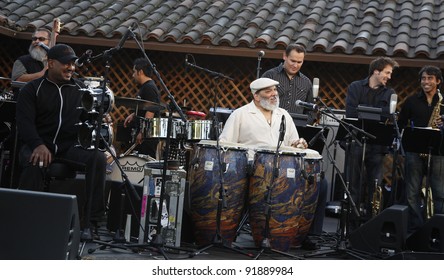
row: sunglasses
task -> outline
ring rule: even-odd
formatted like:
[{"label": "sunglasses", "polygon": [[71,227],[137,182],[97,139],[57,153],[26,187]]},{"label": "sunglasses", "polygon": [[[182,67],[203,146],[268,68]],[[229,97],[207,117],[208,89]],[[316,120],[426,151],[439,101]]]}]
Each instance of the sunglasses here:
[{"label": "sunglasses", "polygon": [[37,41],[37,40],[41,41],[45,41],[49,39],[45,37],[34,37],[34,35],[31,39],[33,40],[31,41]]}]

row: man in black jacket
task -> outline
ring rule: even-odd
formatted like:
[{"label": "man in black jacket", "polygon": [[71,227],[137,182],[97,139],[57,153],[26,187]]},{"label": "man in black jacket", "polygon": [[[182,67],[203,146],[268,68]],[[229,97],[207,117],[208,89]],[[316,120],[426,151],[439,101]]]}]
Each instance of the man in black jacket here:
[{"label": "man in black jacket", "polygon": [[106,159],[103,153],[95,149],[89,150],[78,147],[78,126],[75,125],[88,116],[86,110],[80,109],[84,85],[79,81],[72,78],[75,68],[76,55],[72,48],[63,44],[59,44],[50,49],[48,53],[48,69],[44,76],[28,83],[22,88],[18,97],[16,115],[18,133],[21,144],[19,159],[22,170],[19,185],[20,189],[42,191],[44,187],[43,180],[45,168],[49,166],[55,158],[84,164],[86,173],[86,187],[88,195],[92,189],[93,193],[91,203],[91,221],[102,216],[104,212],[104,202],[103,193],[105,182],[105,175]]}]

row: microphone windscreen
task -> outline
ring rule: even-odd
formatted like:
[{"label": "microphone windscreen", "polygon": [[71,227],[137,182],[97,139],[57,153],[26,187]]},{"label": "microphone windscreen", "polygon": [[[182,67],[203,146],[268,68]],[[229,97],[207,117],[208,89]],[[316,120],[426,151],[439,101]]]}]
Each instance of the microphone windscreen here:
[{"label": "microphone windscreen", "polygon": [[319,78],[314,78],[313,81],[313,97],[316,98],[318,97],[319,87]]},{"label": "microphone windscreen", "polygon": [[394,114],[396,112],[397,102],[397,96],[395,93],[391,95],[390,102],[390,114]]}]

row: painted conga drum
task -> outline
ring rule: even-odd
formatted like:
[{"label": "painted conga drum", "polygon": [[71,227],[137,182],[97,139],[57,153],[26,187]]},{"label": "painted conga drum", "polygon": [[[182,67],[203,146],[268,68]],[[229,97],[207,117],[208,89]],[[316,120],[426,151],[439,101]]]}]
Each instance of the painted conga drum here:
[{"label": "painted conga drum", "polygon": [[[236,236],[237,230],[243,213],[248,187],[248,177],[247,173],[248,161],[247,153],[248,149],[238,144],[220,143],[219,150],[216,145],[216,141],[208,140],[202,140],[196,145],[196,149],[190,165],[189,177],[190,185],[190,210],[193,226],[194,236],[197,244],[202,245],[211,244],[217,232],[217,216],[221,179],[226,193],[225,197],[226,207],[221,207],[220,220],[220,233],[222,237],[228,244],[232,243]],[[220,154],[220,160],[223,164],[220,165],[217,153],[218,149]]]},{"label": "painted conga drum", "polygon": [[[255,245],[260,247],[267,234],[272,248],[281,251],[288,251],[293,243],[298,232],[299,228],[299,221],[302,213],[304,192],[305,188],[305,180],[301,175],[301,171],[303,167],[303,150],[289,147],[281,148],[277,156],[273,148],[257,149],[255,153],[253,165],[253,173],[250,179],[248,198],[250,224]],[[269,230],[266,234],[266,224],[267,206],[271,209],[269,221]],[[271,203],[267,203],[268,188],[271,188],[270,199]],[[276,166],[273,164],[276,156]]]},{"label": "painted conga drum", "polygon": [[309,149],[304,149],[302,177],[304,178],[304,187],[303,196],[302,203],[303,201],[302,209],[300,216],[298,231],[295,237],[295,241],[292,245],[298,246],[302,244],[303,240],[307,237],[310,228],[313,221],[318,201],[322,166],[322,157],[317,151]]}]

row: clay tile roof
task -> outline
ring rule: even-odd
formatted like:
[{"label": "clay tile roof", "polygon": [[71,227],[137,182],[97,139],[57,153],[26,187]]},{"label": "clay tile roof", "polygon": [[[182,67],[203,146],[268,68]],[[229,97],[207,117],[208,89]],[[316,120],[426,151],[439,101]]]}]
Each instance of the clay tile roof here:
[{"label": "clay tile roof", "polygon": [[435,0],[371,1],[350,0],[346,1],[334,0],[186,0],[105,0],[90,1],[84,0],[71,1],[49,0],[0,0],[0,33],[9,34],[33,32],[38,27],[51,27],[53,19],[57,17],[62,20],[61,38],[69,38],[70,43],[78,40],[85,44],[93,37],[98,44],[112,45],[121,38],[131,24],[136,21],[139,25],[134,31],[138,36],[142,36],[145,43],[159,43],[166,42],[177,45],[177,49],[183,48],[185,52],[190,45],[204,48],[210,45],[214,48],[235,47],[249,49],[255,54],[257,48],[273,50],[284,49],[288,44],[296,42],[305,46],[308,53],[323,54],[335,53],[348,55],[361,54],[368,56],[382,55],[403,57],[409,60],[418,56],[434,60],[442,58],[444,54],[444,11],[440,2]]}]

